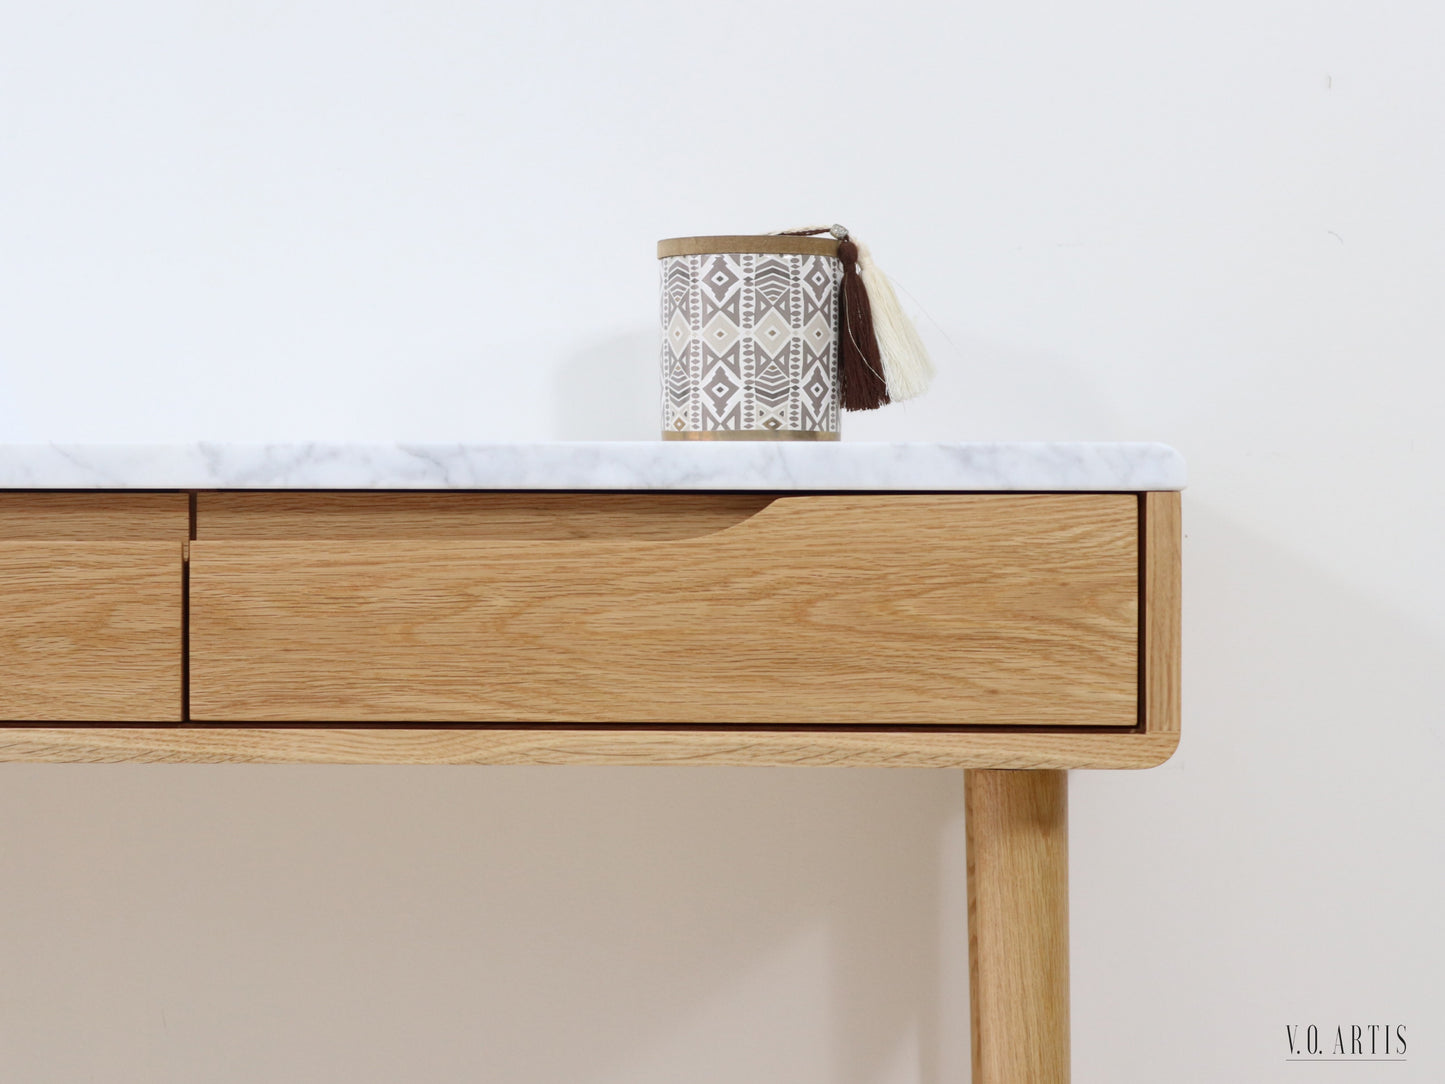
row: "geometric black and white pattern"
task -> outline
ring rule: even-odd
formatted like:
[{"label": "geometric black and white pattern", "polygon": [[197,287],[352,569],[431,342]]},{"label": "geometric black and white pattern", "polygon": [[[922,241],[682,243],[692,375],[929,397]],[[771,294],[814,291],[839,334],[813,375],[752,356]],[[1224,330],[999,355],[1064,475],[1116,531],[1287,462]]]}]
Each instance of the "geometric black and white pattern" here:
[{"label": "geometric black and white pattern", "polygon": [[831,255],[722,253],[663,258],[661,262],[663,434],[721,431],[754,432],[760,438],[793,432],[835,437],[838,431],[837,358],[836,326],[841,264]]}]

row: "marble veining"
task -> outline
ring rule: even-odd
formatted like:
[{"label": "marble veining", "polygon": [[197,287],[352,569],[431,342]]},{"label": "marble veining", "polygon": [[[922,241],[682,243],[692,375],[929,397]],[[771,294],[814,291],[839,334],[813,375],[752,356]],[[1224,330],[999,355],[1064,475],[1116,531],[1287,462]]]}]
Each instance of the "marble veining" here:
[{"label": "marble veining", "polygon": [[0,489],[291,489],[654,490],[1135,491],[1183,489],[1187,477],[1182,455],[1159,443],[1076,443],[663,442],[657,441],[506,444],[251,444],[205,443],[158,445],[0,445]]}]

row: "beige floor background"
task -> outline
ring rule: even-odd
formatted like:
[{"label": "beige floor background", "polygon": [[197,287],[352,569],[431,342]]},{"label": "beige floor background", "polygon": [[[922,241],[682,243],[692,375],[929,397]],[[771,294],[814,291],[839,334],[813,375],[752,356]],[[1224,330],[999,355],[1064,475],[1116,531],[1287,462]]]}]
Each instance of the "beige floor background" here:
[{"label": "beige floor background", "polygon": [[[845,439],[1162,439],[1186,453],[1185,735],[1177,757],[1150,773],[1077,774],[1072,781],[1074,1062],[1080,1083],[1445,1080],[1442,740],[1445,333],[1445,96],[1438,55],[1445,14],[1424,0],[956,5],[917,0],[882,6],[758,0],[726,4],[205,3],[79,1],[0,8],[0,441],[649,439],[657,430],[656,238],[842,220],[864,238],[902,287],[942,370],[927,399],[844,421]],[[0,1081],[121,1084],[784,1081],[793,1084],[957,1084],[968,1079],[964,856],[958,772],[0,766]],[[1387,1066],[1285,1064],[1287,1026],[1405,1025],[1409,1061]]]}]

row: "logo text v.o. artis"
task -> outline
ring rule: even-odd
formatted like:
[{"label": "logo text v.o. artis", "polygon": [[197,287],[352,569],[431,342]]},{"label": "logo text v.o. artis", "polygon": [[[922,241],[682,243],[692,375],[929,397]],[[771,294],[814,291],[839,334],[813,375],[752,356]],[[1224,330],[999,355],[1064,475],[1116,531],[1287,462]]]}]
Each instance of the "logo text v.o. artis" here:
[{"label": "logo text v.o. artis", "polygon": [[1286,1035],[1288,1048],[1287,1061],[1404,1061],[1407,1050],[1406,1026],[1402,1024],[1352,1024],[1321,1028],[1316,1025],[1286,1024]]}]

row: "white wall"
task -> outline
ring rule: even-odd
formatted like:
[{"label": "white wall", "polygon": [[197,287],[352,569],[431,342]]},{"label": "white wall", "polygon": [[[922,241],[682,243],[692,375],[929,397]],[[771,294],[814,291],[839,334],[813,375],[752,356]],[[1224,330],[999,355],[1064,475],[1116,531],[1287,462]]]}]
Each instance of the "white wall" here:
[{"label": "white wall", "polygon": [[[0,441],[648,439],[656,430],[655,239],[841,220],[865,237],[915,302],[943,373],[929,399],[845,421],[848,439],[1115,438],[1167,440],[1187,454],[1185,738],[1177,758],[1153,773],[1076,773],[1072,780],[1074,1052],[1077,1081],[1445,1080],[1440,787],[1445,580],[1439,568],[1445,191],[1440,9],[1424,0],[1086,4],[686,4],[72,2],[0,10]],[[960,774],[923,771],[5,767],[0,782],[0,1078],[31,1081],[774,1081],[897,1084],[967,1080],[967,979]],[[1384,1068],[1284,1065],[1286,1024],[1405,1023],[1410,1061]]]}]

